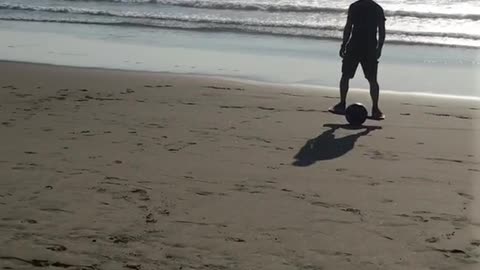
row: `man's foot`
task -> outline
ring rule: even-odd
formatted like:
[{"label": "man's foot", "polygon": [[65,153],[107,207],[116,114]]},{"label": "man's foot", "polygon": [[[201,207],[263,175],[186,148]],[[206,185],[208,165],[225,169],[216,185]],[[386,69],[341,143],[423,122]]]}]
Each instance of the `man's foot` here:
[{"label": "man's foot", "polygon": [[332,107],[328,109],[328,111],[333,113],[336,114],[345,114],[345,107],[346,107],[345,103],[339,102],[341,103],[339,103]]},{"label": "man's foot", "polygon": [[385,115],[381,110],[377,108],[373,108],[372,110],[372,114],[371,118],[375,120],[383,120],[385,119]]}]

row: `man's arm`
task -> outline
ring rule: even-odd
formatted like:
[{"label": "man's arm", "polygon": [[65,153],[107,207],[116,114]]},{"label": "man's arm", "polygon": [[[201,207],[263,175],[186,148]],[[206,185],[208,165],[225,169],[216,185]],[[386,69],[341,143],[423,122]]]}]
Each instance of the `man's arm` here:
[{"label": "man's arm", "polygon": [[378,28],[379,32],[379,37],[377,51],[377,59],[379,59],[381,55],[385,39],[386,34],[385,25],[385,20],[386,20],[383,13],[383,9],[382,11],[379,20]]},{"label": "man's arm", "polygon": [[343,58],[345,55],[346,51],[346,45],[348,41],[349,41],[353,26],[351,16],[351,8],[349,8],[348,13],[347,21],[345,26],[344,29],[343,36],[343,40],[340,51],[340,56]]}]

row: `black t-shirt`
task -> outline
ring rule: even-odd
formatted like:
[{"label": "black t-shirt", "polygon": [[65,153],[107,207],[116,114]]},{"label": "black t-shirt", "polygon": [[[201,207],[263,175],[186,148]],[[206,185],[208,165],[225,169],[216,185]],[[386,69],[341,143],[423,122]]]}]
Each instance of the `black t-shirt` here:
[{"label": "black t-shirt", "polygon": [[350,46],[365,48],[376,48],[377,44],[377,30],[380,24],[384,23],[386,19],[384,13],[384,11],[382,7],[372,0],[360,0],[350,5],[348,16],[351,21],[353,25],[352,35],[348,45]]}]

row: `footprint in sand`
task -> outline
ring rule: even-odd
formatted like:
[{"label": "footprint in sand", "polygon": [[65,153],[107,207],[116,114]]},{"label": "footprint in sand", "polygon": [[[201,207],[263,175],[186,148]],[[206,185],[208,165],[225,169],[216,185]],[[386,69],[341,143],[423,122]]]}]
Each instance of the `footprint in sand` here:
[{"label": "footprint in sand", "polygon": [[296,111],[301,112],[326,112],[328,111],[323,111],[315,109],[307,109],[300,107],[296,109]]},{"label": "footprint in sand", "polygon": [[348,212],[358,215],[362,215],[361,211],[359,209],[353,208],[343,208],[339,210],[342,210],[340,211]]},{"label": "footprint in sand", "polygon": [[33,95],[30,94],[24,94],[18,93],[14,93],[14,95],[18,97],[23,98],[28,97]]},{"label": "footprint in sand", "polygon": [[55,245],[51,245],[48,247],[46,249],[58,252],[65,251],[68,249],[65,246],[56,244]]},{"label": "footprint in sand", "polygon": [[446,257],[456,256],[460,256],[466,258],[470,258],[471,256],[464,251],[460,249],[444,249],[432,248],[432,250],[440,252]]},{"label": "footprint in sand", "polygon": [[305,97],[305,95],[295,94],[290,93],[286,93],[282,92],[283,93],[279,93],[282,95],[294,97]]},{"label": "footprint in sand", "polygon": [[460,192],[456,193],[460,196],[461,196],[469,200],[474,200],[474,196],[471,195],[466,193]]},{"label": "footprint in sand", "polygon": [[136,239],[132,238],[134,237],[123,235],[114,235],[109,237],[109,240],[113,241],[113,243],[120,243],[125,244]]},{"label": "footprint in sand", "polygon": [[14,90],[18,89],[13,85],[9,85],[1,87],[4,89],[9,89]]},{"label": "footprint in sand", "polygon": [[165,145],[165,148],[170,152],[177,152],[184,149],[185,148],[189,146],[195,145],[198,143],[194,142],[184,142],[180,141],[178,142]]},{"label": "footprint in sand", "polygon": [[156,209],[156,212],[161,215],[165,216],[169,216],[170,215],[170,211],[167,209],[163,209],[160,208]]},{"label": "footprint in sand", "polygon": [[268,107],[258,106],[257,108],[261,110],[272,111],[273,111],[276,109],[272,107]]},{"label": "footprint in sand", "polygon": [[154,217],[152,213],[149,213],[145,218],[145,222],[148,223],[157,223],[157,221]]},{"label": "footprint in sand", "polygon": [[396,215],[396,216],[408,218],[414,221],[419,222],[425,222],[423,223],[429,222],[429,219],[419,215],[412,216],[405,214],[399,214],[401,215]]},{"label": "footprint in sand", "polygon": [[435,243],[439,241],[440,239],[437,237],[431,237],[424,240],[428,243]]},{"label": "footprint in sand", "polygon": [[61,212],[73,214],[73,212],[71,211],[61,209],[57,208],[42,208],[38,210],[49,212]]},{"label": "footprint in sand", "polygon": [[[234,184],[235,187],[232,190],[236,191],[249,193],[252,194],[263,194],[265,193],[260,190],[258,190],[258,187],[252,186],[248,186],[244,184]],[[227,194],[224,193],[218,193],[218,194],[223,196]]]},{"label": "footprint in sand", "polygon": [[179,102],[180,104],[187,105],[198,105],[196,103],[192,102]]},{"label": "footprint in sand", "polygon": [[246,242],[245,240],[237,237],[228,237],[224,239],[227,241],[241,243]]},{"label": "footprint in sand", "polygon": [[211,86],[205,86],[205,88],[213,89],[218,90],[231,90],[231,88],[227,87]]},{"label": "footprint in sand", "polygon": [[95,190],[99,193],[106,193],[107,191],[107,189],[105,188],[99,188]]},{"label": "footprint in sand", "polygon": [[[35,267],[48,267],[63,268],[65,269],[74,267],[78,269],[93,269],[91,270],[97,269],[97,267],[93,265],[74,265],[58,262],[53,262],[48,260],[36,259],[29,260],[17,257],[9,256],[0,256],[1,261],[2,260],[14,260],[29,264]],[[8,268],[2,268],[5,269],[10,269]]]},{"label": "footprint in sand", "polygon": [[21,223],[36,224],[38,223],[36,220],[32,219],[25,219],[21,221]]},{"label": "footprint in sand", "polygon": [[197,192],[194,193],[201,196],[207,196],[214,195],[215,193],[207,191],[199,191]]},{"label": "footprint in sand", "polygon": [[394,152],[381,152],[377,150],[372,150],[367,153],[363,154],[374,160],[378,160],[395,161],[399,160],[399,156],[398,155],[393,153]]},{"label": "footprint in sand", "polygon": [[455,115],[443,113],[432,113],[428,112],[424,114],[430,115],[442,117],[452,117],[460,119],[469,120],[473,119],[472,118],[472,117],[460,115]]},{"label": "footprint in sand", "polygon": [[444,162],[459,163],[464,163],[464,161],[462,160],[453,159],[437,158],[424,158],[427,160],[440,162]]},{"label": "footprint in sand", "polygon": [[143,269],[142,268],[141,264],[125,264],[124,267],[130,269],[139,270]]},{"label": "footprint in sand", "polygon": [[445,238],[449,240],[453,237],[455,236],[455,230],[454,232],[445,234]]},{"label": "footprint in sand", "polygon": [[136,189],[134,189],[130,191],[131,193],[138,194],[140,198],[139,199],[139,200],[144,201],[149,201],[150,199],[149,195],[148,197],[148,192],[142,189],[138,188]]},{"label": "footprint in sand", "polygon": [[241,106],[229,105],[231,106],[225,105],[221,105],[220,108],[225,109],[241,109],[245,108],[245,106]]},{"label": "footprint in sand", "polygon": [[480,240],[473,240],[469,243],[472,245],[478,247],[480,247]]}]

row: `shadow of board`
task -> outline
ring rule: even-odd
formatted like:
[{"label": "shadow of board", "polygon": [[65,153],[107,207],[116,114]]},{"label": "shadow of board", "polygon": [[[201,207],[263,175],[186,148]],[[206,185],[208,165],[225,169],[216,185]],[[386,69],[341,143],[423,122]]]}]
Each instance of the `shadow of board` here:
[{"label": "shadow of board", "polygon": [[[372,131],[383,128],[379,126],[356,126],[341,124],[325,124],[324,127],[330,128],[315,138],[308,140],[305,144],[294,157],[295,161],[291,164],[300,167],[304,167],[312,165],[318,161],[330,160],[338,158],[344,155],[353,149],[358,139],[362,136],[368,135]],[[339,138],[335,137],[335,131],[339,129],[359,130],[359,132]]]}]

